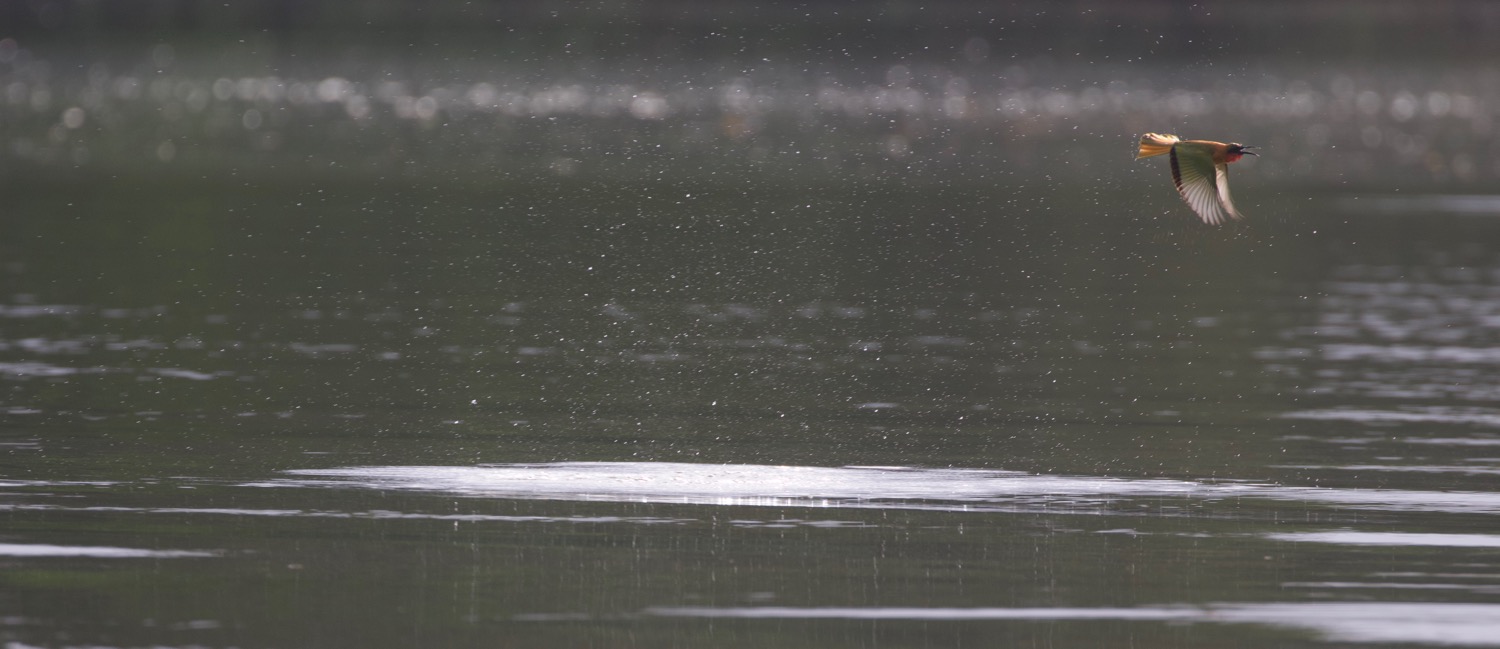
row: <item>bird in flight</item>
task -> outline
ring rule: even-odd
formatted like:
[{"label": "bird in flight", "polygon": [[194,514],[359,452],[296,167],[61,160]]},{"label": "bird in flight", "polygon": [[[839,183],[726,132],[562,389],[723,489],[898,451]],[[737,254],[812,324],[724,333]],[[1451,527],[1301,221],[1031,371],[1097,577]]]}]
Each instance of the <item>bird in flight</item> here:
[{"label": "bird in flight", "polygon": [[1181,197],[1206,224],[1219,225],[1230,219],[1243,218],[1232,203],[1228,185],[1227,166],[1245,155],[1258,155],[1248,150],[1254,147],[1238,144],[1203,140],[1183,140],[1175,135],[1148,133],[1141,137],[1136,159],[1151,157],[1166,154],[1170,156],[1172,178]]}]

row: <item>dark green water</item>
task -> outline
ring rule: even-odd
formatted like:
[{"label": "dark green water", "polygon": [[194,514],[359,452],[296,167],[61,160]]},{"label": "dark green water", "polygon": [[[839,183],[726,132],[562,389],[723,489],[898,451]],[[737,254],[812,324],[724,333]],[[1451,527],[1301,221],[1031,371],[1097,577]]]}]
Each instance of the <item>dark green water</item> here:
[{"label": "dark green water", "polygon": [[[1500,451],[1500,204],[1492,132],[1500,101],[1484,42],[1432,40],[1488,21],[1484,5],[1398,5],[1347,15],[1343,4],[1208,5],[906,6],[562,6],[554,13],[437,4],[427,12],[372,3],[359,21],[326,8],[132,17],[103,10],[21,20],[0,47],[0,638],[9,647],[897,647],[1498,646],[1500,614]],[[1174,194],[1164,160],[1130,160],[1143,130],[1259,143],[1263,156],[1233,167],[1236,203],[1251,218],[1220,230],[1200,225]],[[1181,40],[1238,38],[1201,56]]]}]

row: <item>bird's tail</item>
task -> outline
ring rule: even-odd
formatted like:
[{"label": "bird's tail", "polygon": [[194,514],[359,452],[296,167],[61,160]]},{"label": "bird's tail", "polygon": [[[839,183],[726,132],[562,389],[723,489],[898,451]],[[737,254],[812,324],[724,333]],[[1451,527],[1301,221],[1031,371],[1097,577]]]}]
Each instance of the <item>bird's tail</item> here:
[{"label": "bird's tail", "polygon": [[1169,152],[1174,144],[1181,140],[1176,135],[1148,133],[1141,136],[1139,144],[1139,148],[1136,159],[1162,155]]}]

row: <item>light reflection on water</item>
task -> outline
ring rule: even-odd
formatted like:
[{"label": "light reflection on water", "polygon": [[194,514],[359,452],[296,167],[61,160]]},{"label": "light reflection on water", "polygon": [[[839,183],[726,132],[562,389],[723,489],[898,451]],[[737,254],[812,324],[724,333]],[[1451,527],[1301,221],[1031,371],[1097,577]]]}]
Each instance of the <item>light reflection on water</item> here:
[{"label": "light reflection on water", "polygon": [[102,558],[106,559],[125,558],[149,558],[154,559],[171,558],[211,557],[220,556],[221,552],[178,550],[154,550],[134,548],[34,544],[0,543],[0,556],[20,558],[70,557],[77,558]]},{"label": "light reflection on water", "polygon": [[1345,210],[1356,213],[1375,212],[1400,215],[1413,214],[1435,214],[1500,215],[1500,195],[1475,195],[1434,194],[1436,195],[1402,196],[1387,195],[1373,196],[1353,196],[1342,199],[1339,205]]},{"label": "light reflection on water", "polygon": [[1264,537],[1276,540],[1295,542],[1327,543],[1345,545],[1406,546],[1462,547],[1476,547],[1485,548],[1500,547],[1500,535],[1480,534],[1453,534],[1386,532],[1362,532],[1350,530],[1280,533],[1269,533]]},{"label": "light reflection on water", "polygon": [[[1432,262],[1414,267],[1379,264],[1353,264],[1335,268],[1312,305],[1309,323],[1282,331],[1284,343],[1261,348],[1255,353],[1269,371],[1293,378],[1307,397],[1305,405],[1279,414],[1287,420],[1341,424],[1371,431],[1365,437],[1325,436],[1329,443],[1389,445],[1399,443],[1430,446],[1432,451],[1412,449],[1410,454],[1429,454],[1445,447],[1448,454],[1499,443],[1488,431],[1500,427],[1500,410],[1491,406],[1500,396],[1500,359],[1495,346],[1500,318],[1500,277],[1491,261],[1472,250],[1438,254]],[[1342,470],[1426,471],[1456,474],[1492,472],[1493,466],[1459,466],[1415,457],[1399,467],[1348,459]],[[1394,428],[1405,432],[1391,436],[1381,430]],[[1464,458],[1464,462],[1486,462],[1481,458]]]},{"label": "light reflection on water", "polygon": [[663,617],[788,620],[803,619],[922,620],[944,621],[1005,620],[1105,620],[1207,624],[1255,624],[1309,630],[1332,642],[1407,643],[1481,647],[1500,646],[1500,605],[1474,604],[1351,602],[1311,602],[1307,603],[1256,603],[1213,604],[1202,607],[1072,608],[799,608],[765,607],[720,608],[702,607],[662,607],[646,609],[642,615]]},{"label": "light reflection on water", "polygon": [[745,506],[867,508],[986,512],[1040,511],[1057,513],[1094,511],[1122,500],[1177,499],[1206,502],[1257,500],[1317,504],[1358,510],[1487,514],[1500,513],[1500,494],[1485,492],[1431,492],[1414,490],[1315,488],[1262,484],[1075,476],[1032,475],[1016,472],[958,469],[763,466],[666,463],[568,463],[464,467],[402,466],[291,470],[293,477],[248,486],[349,488],[443,492],[471,497]]},{"label": "light reflection on water", "polygon": [[[1348,421],[1373,424],[1406,422],[1411,423],[1434,423],[1468,425],[1479,425],[1487,427],[1500,427],[1500,412],[1481,408],[1459,408],[1436,406],[1409,406],[1399,410],[1378,410],[1347,408],[1337,408],[1325,410],[1299,411],[1284,413],[1283,418],[1294,419]],[[1449,443],[1461,445],[1474,445],[1480,441],[1445,438]]]},{"label": "light reflection on water", "polygon": [[[201,515],[205,516],[379,520],[424,520],[463,523],[549,523],[666,525],[683,523],[693,519],[629,516],[514,516],[472,513],[458,514],[442,514],[386,510],[342,511],[287,509],[150,507],[94,506],[72,506],[45,504],[0,504],[0,511],[25,512],[149,514],[154,515]],[[812,521],[807,524],[816,527],[836,527],[842,523],[835,521]],[[755,521],[737,521],[748,526],[756,525]]]}]

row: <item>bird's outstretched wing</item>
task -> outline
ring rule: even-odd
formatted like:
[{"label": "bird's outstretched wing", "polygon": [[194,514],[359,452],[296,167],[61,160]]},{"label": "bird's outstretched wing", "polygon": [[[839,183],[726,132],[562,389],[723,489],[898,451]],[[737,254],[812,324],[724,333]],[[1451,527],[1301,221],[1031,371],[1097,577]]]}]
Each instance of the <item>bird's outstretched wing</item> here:
[{"label": "bird's outstretched wing", "polygon": [[1227,164],[1219,164],[1215,166],[1216,172],[1216,179],[1215,183],[1218,191],[1219,204],[1227,215],[1234,219],[1244,218],[1236,209],[1232,202],[1229,188],[1228,179]]},{"label": "bird's outstretched wing", "polygon": [[1177,142],[1170,152],[1171,169],[1174,182],[1182,198],[1200,217],[1205,223],[1212,225],[1222,224],[1230,218],[1239,219],[1240,215],[1230,201],[1227,180],[1227,164],[1215,164],[1212,150],[1209,146],[1191,142]]}]

